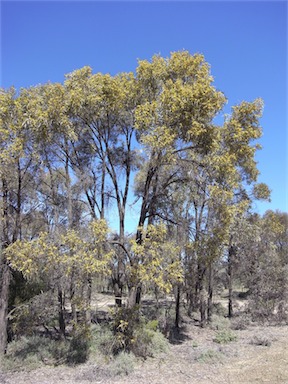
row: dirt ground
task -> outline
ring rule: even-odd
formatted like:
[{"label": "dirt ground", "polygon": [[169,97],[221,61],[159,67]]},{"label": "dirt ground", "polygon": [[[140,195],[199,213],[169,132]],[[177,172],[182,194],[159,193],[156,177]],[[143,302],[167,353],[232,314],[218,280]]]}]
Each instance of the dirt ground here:
[{"label": "dirt ground", "polygon": [[[98,365],[91,360],[87,363],[73,368],[65,366],[53,367],[43,367],[32,371],[10,372],[0,373],[0,384],[86,384],[90,383],[97,384],[173,384],[209,384],[268,383],[272,384],[281,383],[288,383],[288,326],[262,327],[252,326],[244,330],[232,331],[237,336],[237,340],[226,344],[218,344],[213,341],[216,331],[211,329],[202,329],[186,322],[182,340],[170,346],[169,352],[158,357],[138,361],[133,372],[129,376],[113,377],[105,372],[105,367]],[[268,346],[262,345],[256,345],[255,340],[269,341]]]}]

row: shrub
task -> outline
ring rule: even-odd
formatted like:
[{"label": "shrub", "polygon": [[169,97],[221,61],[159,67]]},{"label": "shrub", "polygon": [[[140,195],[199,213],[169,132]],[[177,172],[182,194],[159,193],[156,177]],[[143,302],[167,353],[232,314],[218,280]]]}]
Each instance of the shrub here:
[{"label": "shrub", "polygon": [[135,333],[135,338],[132,346],[132,350],[135,355],[145,358],[150,357],[154,357],[158,354],[162,352],[166,352],[168,348],[168,342],[162,333],[157,330],[152,330],[146,325],[142,325],[144,326],[138,328]]},{"label": "shrub", "polygon": [[158,330],[158,320],[147,321],[144,317],[140,315],[138,309],[128,309],[122,308],[116,312],[113,327],[114,335],[113,350],[113,354],[117,354],[122,351],[132,352],[137,356],[145,358],[149,356],[154,356],[158,353],[167,350],[168,343],[164,336]]},{"label": "shrub", "polygon": [[217,362],[221,360],[222,358],[222,356],[220,352],[213,350],[210,349],[206,351],[201,353],[197,358],[196,356],[196,360],[200,362],[205,363]]},{"label": "shrub", "polygon": [[231,329],[236,330],[245,330],[249,326],[251,321],[249,316],[240,316],[233,318],[231,321]]},{"label": "shrub", "polygon": [[39,326],[44,326],[47,333],[52,333],[48,328],[54,329],[55,326],[58,326],[58,313],[57,300],[55,299],[55,295],[51,294],[51,292],[46,292],[38,295],[26,302],[22,303],[17,306],[10,312],[9,317],[9,330],[13,337],[18,337],[23,335],[30,336],[34,335],[36,329],[39,329]]},{"label": "shrub", "polygon": [[259,346],[265,346],[270,347],[271,345],[271,340],[265,336],[256,336],[256,335],[251,339],[250,344],[251,344]]},{"label": "shrub", "polygon": [[91,334],[90,327],[85,324],[77,324],[74,329],[73,332],[68,353],[67,362],[70,364],[80,364],[86,362],[89,356],[89,348],[91,344]]},{"label": "shrub", "polygon": [[54,340],[44,337],[39,336],[25,337],[24,336],[18,340],[13,341],[8,344],[7,354],[3,360],[4,365],[8,369],[21,369],[23,366],[26,369],[35,369],[43,364],[50,365],[58,365],[64,363],[66,360],[69,347],[69,343],[66,341]]},{"label": "shrub", "polygon": [[219,316],[223,317],[227,315],[227,309],[219,302],[217,303],[213,303],[212,313]]},{"label": "shrub", "polygon": [[98,325],[94,326],[91,332],[91,352],[96,354],[99,350],[104,356],[109,356],[113,354],[114,346],[116,340],[115,336],[110,328],[106,325],[102,326],[98,324]]},{"label": "shrub", "polygon": [[110,365],[110,369],[113,376],[127,376],[133,372],[135,366],[136,360],[136,359],[133,353],[128,353],[124,351],[121,351],[115,358]]},{"label": "shrub", "polygon": [[213,314],[212,317],[211,328],[214,330],[222,330],[229,329],[230,327],[230,321],[229,319],[222,316],[216,315]]},{"label": "shrub", "polygon": [[236,340],[237,338],[237,336],[229,330],[222,330],[218,332],[217,331],[215,338],[214,337],[213,341],[219,344],[225,344]]}]

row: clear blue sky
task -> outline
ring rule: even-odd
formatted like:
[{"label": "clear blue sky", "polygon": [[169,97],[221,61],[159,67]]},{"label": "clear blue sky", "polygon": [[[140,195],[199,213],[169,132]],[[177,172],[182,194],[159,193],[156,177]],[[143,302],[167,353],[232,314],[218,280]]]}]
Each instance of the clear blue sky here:
[{"label": "clear blue sky", "polygon": [[17,89],[49,81],[56,82],[63,82],[65,74],[89,64],[95,72],[99,72],[115,74],[124,71],[134,71],[137,65],[137,59],[150,59],[156,52],[166,57],[173,51],[185,49],[192,53],[201,52],[210,64],[216,87],[224,92],[230,102],[224,112],[229,112],[231,106],[244,100],[250,101],[261,96],[265,104],[264,115],[261,121],[264,135],[261,141],[263,148],[257,156],[261,174],[259,181],[267,183],[272,190],[272,203],[257,203],[256,210],[261,213],[268,209],[278,209],[288,212],[287,156],[287,1],[229,1],[143,2],[138,1],[122,2],[31,1],[1,1],[1,86],[5,88],[14,85]]}]

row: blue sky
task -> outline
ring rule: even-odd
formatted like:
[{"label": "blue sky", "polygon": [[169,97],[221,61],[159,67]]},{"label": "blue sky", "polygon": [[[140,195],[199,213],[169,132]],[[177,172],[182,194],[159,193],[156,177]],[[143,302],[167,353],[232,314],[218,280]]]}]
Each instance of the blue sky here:
[{"label": "blue sky", "polygon": [[287,154],[287,1],[202,1],[170,2],[160,1],[101,2],[93,1],[84,2],[68,1],[1,1],[1,86],[5,88],[14,85],[17,89],[49,81],[56,82],[63,82],[65,74],[89,64],[94,71],[114,74],[125,71],[134,71],[137,65],[137,59],[150,59],[156,52],[166,57],[173,51],[185,49],[192,53],[201,52],[210,64],[216,87],[224,92],[229,102],[224,112],[229,112],[231,106],[245,100],[250,101],[261,96],[265,104],[264,115],[261,121],[264,133],[261,143],[263,148],[257,156],[261,175],[258,181],[267,183],[272,190],[272,203],[256,203],[255,210],[261,213],[268,209],[277,209],[288,212]]}]

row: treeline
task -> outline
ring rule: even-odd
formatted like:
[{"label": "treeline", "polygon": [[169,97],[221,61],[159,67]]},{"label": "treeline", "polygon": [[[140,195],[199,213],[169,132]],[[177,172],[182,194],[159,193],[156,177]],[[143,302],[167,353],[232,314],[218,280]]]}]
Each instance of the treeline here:
[{"label": "treeline", "polygon": [[[85,67],[67,75],[63,84],[49,83],[17,91],[13,88],[0,91],[0,186],[1,234],[0,351],[5,352],[8,338],[12,339],[18,331],[13,324],[18,308],[27,308],[26,303],[33,303],[29,311],[36,307],[40,296],[45,298],[38,322],[47,328],[45,313],[52,310],[45,294],[56,299],[57,331],[64,339],[70,331],[82,339],[88,333],[91,322],[91,297],[95,280],[104,277],[110,280],[115,294],[114,333],[120,335],[122,349],[130,349],[141,308],[141,297],[145,292],[176,293],[175,328],[180,327],[180,302],[184,301],[188,315],[198,311],[202,327],[211,319],[213,293],[221,283],[229,291],[229,316],[233,316],[233,284],[241,282],[255,299],[252,307],[265,317],[278,313],[286,315],[285,290],[287,286],[287,214],[269,211],[262,217],[253,213],[253,200],[269,199],[270,191],[265,184],[256,182],[259,174],[254,153],[261,147],[255,141],[261,137],[260,120],[263,106],[261,99],[234,106],[221,125],[214,123],[227,101],[223,93],[214,87],[209,65],[202,55],[184,52],[173,52],[168,59],[155,55],[151,61],[140,61],[134,73],[121,73],[115,76],[92,73],[91,68]],[[128,235],[125,225],[132,218],[128,208],[132,205],[137,231]],[[119,227],[109,231],[108,220]]]}]

